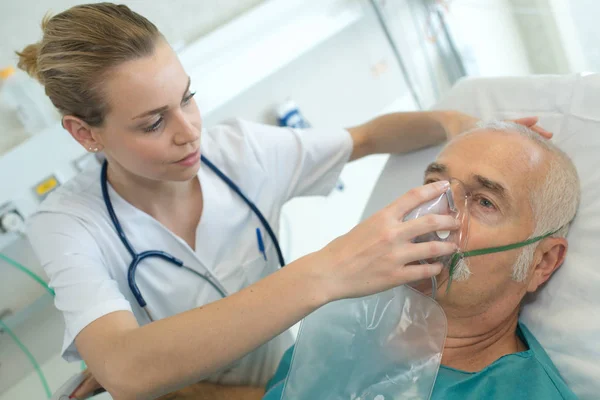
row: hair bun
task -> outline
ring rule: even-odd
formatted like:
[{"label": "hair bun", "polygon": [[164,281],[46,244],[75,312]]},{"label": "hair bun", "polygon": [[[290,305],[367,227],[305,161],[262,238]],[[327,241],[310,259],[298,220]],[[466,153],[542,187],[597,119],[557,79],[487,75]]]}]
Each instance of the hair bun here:
[{"label": "hair bun", "polygon": [[41,45],[40,43],[34,43],[36,44],[31,44],[25,47],[21,52],[17,52],[18,57],[19,55],[18,67],[28,73],[32,77],[40,81],[38,62],[38,56]]},{"label": "hair bun", "polygon": [[[29,74],[29,75],[43,84],[39,68],[38,59],[41,46],[41,41],[27,46],[20,52],[16,52],[19,58],[17,66]],[[41,25],[42,31],[45,35],[48,24],[51,19],[51,15],[47,13],[42,20]]]}]

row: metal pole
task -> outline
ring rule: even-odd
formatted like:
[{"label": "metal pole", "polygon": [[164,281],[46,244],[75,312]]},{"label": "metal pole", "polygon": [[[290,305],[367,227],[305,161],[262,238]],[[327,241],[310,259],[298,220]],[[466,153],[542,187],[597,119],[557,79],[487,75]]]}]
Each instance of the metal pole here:
[{"label": "metal pole", "polygon": [[[436,12],[446,40],[450,48],[450,50],[455,59],[456,62],[459,69],[459,74],[463,77],[467,75],[466,70],[462,57],[456,47],[456,45],[448,29],[448,26],[445,18],[441,10],[438,8]],[[456,82],[452,82],[453,84]]]},{"label": "metal pole", "polygon": [[376,0],[369,0],[377,16],[383,31],[399,66],[408,88],[415,103],[419,109],[423,109],[421,100],[408,73],[408,71],[401,55],[392,36],[382,10]]}]

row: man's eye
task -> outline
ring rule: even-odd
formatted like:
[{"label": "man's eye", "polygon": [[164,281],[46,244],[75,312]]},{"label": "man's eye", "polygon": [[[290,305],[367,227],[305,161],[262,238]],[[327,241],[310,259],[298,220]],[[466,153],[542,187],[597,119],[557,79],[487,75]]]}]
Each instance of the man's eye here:
[{"label": "man's eye", "polygon": [[495,207],[493,203],[489,200],[485,198],[480,198],[478,201],[478,202],[482,207],[490,209],[495,209]]}]

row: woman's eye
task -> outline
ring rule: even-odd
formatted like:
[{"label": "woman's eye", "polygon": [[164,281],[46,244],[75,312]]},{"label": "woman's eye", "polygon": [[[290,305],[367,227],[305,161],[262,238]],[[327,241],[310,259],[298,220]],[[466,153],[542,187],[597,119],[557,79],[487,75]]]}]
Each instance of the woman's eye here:
[{"label": "woman's eye", "polygon": [[183,99],[182,105],[186,105],[189,104],[189,103],[196,93],[197,92],[193,92],[188,95],[188,96]]},{"label": "woman's eye", "polygon": [[163,122],[164,118],[161,116],[156,122],[149,126],[145,128],[144,129],[145,132],[153,132],[159,129]]}]

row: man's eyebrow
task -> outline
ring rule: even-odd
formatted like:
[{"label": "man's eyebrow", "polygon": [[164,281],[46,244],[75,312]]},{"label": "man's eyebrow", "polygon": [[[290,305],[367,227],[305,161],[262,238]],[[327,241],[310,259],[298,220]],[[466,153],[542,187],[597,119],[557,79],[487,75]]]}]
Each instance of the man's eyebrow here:
[{"label": "man's eyebrow", "polygon": [[509,196],[508,190],[501,184],[485,177],[480,175],[474,175],[474,179],[478,182],[478,184],[487,189],[495,193],[502,198],[507,199]]},{"label": "man's eyebrow", "polygon": [[426,176],[430,174],[436,173],[441,174],[446,173],[448,169],[447,168],[444,164],[436,163],[438,162],[434,162],[430,164],[426,168],[424,176],[425,175]]},{"label": "man's eyebrow", "polygon": [[[500,183],[492,180],[484,176],[477,174],[472,176],[479,186],[483,187],[489,190],[494,193],[501,198],[505,200],[509,200],[510,194],[508,190]],[[424,176],[426,177],[431,174],[446,174],[448,171],[448,167],[442,163],[433,162],[427,166]]]}]

